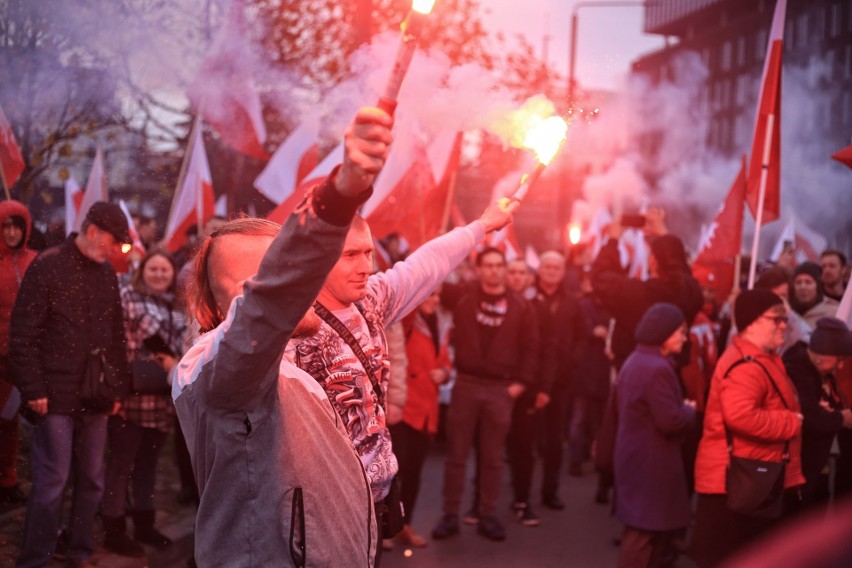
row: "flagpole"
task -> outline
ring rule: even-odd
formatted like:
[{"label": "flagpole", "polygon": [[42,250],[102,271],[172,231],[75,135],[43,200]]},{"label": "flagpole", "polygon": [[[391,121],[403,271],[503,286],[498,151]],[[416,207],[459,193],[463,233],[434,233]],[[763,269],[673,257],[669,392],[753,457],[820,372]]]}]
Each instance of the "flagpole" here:
[{"label": "flagpole", "polygon": [[450,177],[448,181],[447,198],[446,196],[445,205],[442,217],[441,225],[439,229],[439,234],[442,234],[446,232],[451,212],[457,185],[457,174],[458,168],[454,168],[450,173]]},{"label": "flagpole", "polygon": [[6,200],[11,201],[11,197],[9,188],[8,187],[5,179],[5,175],[2,173],[0,173],[0,180],[2,180],[2,184],[6,199]]},{"label": "flagpole", "polygon": [[775,118],[774,114],[768,114],[767,119],[765,140],[763,149],[762,164],[758,198],[757,211],[755,219],[755,231],[752,246],[747,289],[749,290],[753,289],[755,279],[757,259],[764,208],[766,190],[772,138]]}]

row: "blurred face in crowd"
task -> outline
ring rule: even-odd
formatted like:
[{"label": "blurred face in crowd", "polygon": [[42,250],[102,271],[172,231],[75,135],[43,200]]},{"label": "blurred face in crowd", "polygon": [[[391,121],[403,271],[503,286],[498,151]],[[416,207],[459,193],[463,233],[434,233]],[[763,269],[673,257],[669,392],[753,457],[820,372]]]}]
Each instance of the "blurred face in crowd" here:
[{"label": "blurred face in crowd", "polygon": [[530,279],[530,273],[526,264],[523,260],[518,259],[508,262],[506,269],[506,286],[516,292],[521,292],[528,287]]},{"label": "blurred face in crowd", "polygon": [[23,231],[8,217],[4,222],[2,228],[4,243],[10,248],[17,248],[20,244],[23,238]]},{"label": "blurred face in crowd", "polygon": [[331,310],[344,308],[365,297],[367,292],[367,282],[373,268],[373,254],[374,248],[371,234],[368,224],[361,218],[356,218],[353,222],[345,240],[342,253],[337,262],[329,273],[318,299],[324,305]]},{"label": "blurred face in crowd", "polygon": [[93,224],[89,224],[83,232],[78,237],[76,242],[82,254],[93,261],[101,263],[105,262],[111,255],[122,255],[121,247],[112,234],[104,230]]},{"label": "blurred face in crowd", "polygon": [[158,227],[156,219],[149,219],[137,225],[137,232],[140,239],[144,242],[149,243],[155,240]]},{"label": "blurred face in crowd", "polygon": [[777,304],[766,311],[744,330],[743,334],[750,341],[762,349],[768,352],[774,351],[784,344],[784,336],[788,327],[788,323],[787,308],[782,304]]},{"label": "blurred face in crowd", "polygon": [[483,289],[494,289],[495,291],[505,286],[506,276],[506,263],[502,255],[496,252],[489,252],[482,256],[479,263],[476,268],[477,275]]},{"label": "blurred face in crowd", "polygon": [[563,255],[554,251],[548,251],[541,255],[539,268],[538,270],[540,283],[545,287],[550,288],[554,288],[560,285],[564,279],[565,271],[565,259]]},{"label": "blurred face in crowd", "polygon": [[219,228],[228,222],[226,220],[218,217],[210,217],[204,225],[202,229],[202,238],[205,238],[209,236]]},{"label": "blurred face in crowd", "polygon": [[818,286],[816,281],[809,274],[798,274],[794,280],[794,294],[797,301],[803,304],[810,304],[816,302],[818,295]]},{"label": "blurred face in crowd", "polygon": [[[242,294],[245,283],[257,273],[263,258],[275,237],[243,234],[227,234],[216,238],[210,252],[208,269],[212,294],[220,313],[226,316],[233,299]],[[321,322],[312,307],[302,318],[293,333],[294,337],[303,337],[318,332]]]},{"label": "blurred face in crowd", "polygon": [[842,282],[843,272],[843,267],[839,257],[834,254],[827,254],[821,258],[822,278],[823,282],[826,287],[833,287]]},{"label": "blurred face in crowd", "polygon": [[149,257],[143,268],[142,279],[146,287],[152,292],[156,294],[163,294],[167,292],[173,284],[175,276],[175,272],[172,263],[163,255],[156,254]]},{"label": "blurred face in crowd", "polygon": [[808,350],[809,356],[812,362],[819,372],[824,375],[834,374],[843,367],[845,358],[837,356],[818,354]]},{"label": "blurred face in crowd", "polygon": [[674,333],[665,340],[661,346],[661,351],[663,355],[668,355],[680,353],[687,339],[687,331],[686,324],[682,324]]}]

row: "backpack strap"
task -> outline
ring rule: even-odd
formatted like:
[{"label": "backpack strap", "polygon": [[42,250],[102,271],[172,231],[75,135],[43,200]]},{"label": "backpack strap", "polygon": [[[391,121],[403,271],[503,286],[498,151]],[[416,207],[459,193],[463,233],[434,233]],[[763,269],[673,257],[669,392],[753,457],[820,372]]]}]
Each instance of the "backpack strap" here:
[{"label": "backpack strap", "polygon": [[[314,307],[316,314],[332,328],[347,344],[356,356],[361,364],[372,385],[374,391],[377,397],[379,405],[384,408],[384,393],[381,384],[377,381],[376,377],[379,373],[381,364],[367,357],[361,346],[346,325],[330,311],[319,302],[315,302]],[[356,306],[363,317],[364,315],[361,306],[356,303]]]}]

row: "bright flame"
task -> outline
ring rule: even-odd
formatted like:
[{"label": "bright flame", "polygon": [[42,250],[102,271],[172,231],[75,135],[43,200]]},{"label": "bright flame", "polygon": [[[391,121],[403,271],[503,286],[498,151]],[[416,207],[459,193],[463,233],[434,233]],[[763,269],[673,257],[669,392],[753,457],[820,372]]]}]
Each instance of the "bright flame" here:
[{"label": "bright flame", "polygon": [[569,238],[569,242],[573,245],[579,244],[581,237],[581,229],[579,225],[573,222],[569,227],[568,234]]},{"label": "bright flame", "polygon": [[128,243],[125,243],[121,244],[121,253],[126,254],[130,252],[132,248],[132,245]]},{"label": "bright flame", "polygon": [[559,116],[552,116],[545,119],[541,119],[528,130],[525,135],[523,145],[528,148],[534,151],[539,162],[544,165],[549,164],[561,147],[567,135],[567,125],[564,119]]},{"label": "bright flame", "polygon": [[429,14],[431,11],[436,0],[413,0],[412,8],[413,10],[422,14]]}]

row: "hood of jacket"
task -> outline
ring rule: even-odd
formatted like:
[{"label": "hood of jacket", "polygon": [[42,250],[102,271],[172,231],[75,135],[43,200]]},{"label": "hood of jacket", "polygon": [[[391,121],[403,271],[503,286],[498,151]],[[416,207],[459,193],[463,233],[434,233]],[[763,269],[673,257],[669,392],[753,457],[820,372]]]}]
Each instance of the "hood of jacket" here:
[{"label": "hood of jacket", "polygon": [[4,239],[0,239],[0,254],[5,255],[10,254],[16,250],[20,250],[27,247],[31,233],[31,217],[25,205],[20,202],[13,200],[0,201],[0,226],[9,218],[13,216],[18,216],[23,218],[25,222],[25,227],[22,247],[21,246],[16,249],[9,248]]}]

